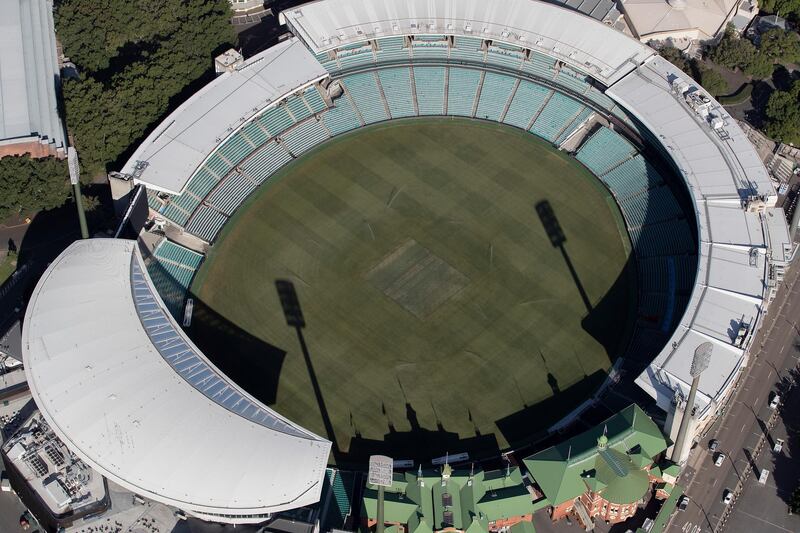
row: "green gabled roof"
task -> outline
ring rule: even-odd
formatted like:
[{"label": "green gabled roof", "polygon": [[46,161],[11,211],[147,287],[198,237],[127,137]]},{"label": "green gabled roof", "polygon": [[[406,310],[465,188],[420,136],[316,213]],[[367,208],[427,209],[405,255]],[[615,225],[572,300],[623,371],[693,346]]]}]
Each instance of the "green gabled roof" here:
[{"label": "green gabled roof", "polygon": [[639,453],[633,453],[629,455],[631,461],[637,468],[642,469],[652,464],[653,463],[652,459],[643,454]]},{"label": "green gabled roof", "polygon": [[[384,518],[386,522],[396,522],[404,524],[408,523],[411,516],[416,513],[418,508],[417,504],[404,495],[397,493],[386,492],[384,496]],[[365,489],[363,499],[363,512],[369,519],[377,519],[377,491],[370,489]]]},{"label": "green gabled roof", "polygon": [[408,533],[434,533],[429,523],[418,513],[414,513],[410,518],[408,524]]},{"label": "green gabled roof", "polygon": [[608,447],[624,453],[630,451],[652,458],[666,449],[668,442],[654,423],[637,405],[633,404],[593,428],[566,441],[525,458],[524,462],[536,482],[554,506],[581,495],[586,489],[581,476],[594,468],[594,459],[597,454],[597,439],[605,433]]},{"label": "green gabled roof", "polygon": [[672,462],[668,462],[661,465],[661,472],[663,476],[663,474],[670,475],[677,478],[680,474],[680,466]]},{"label": "green gabled roof", "polygon": [[488,523],[486,520],[482,520],[475,518],[469,525],[465,530],[465,533],[488,533]]},{"label": "green gabled roof", "polygon": [[526,521],[522,521],[510,527],[510,533],[535,533],[535,529],[532,522]]},{"label": "green gabled roof", "polygon": [[653,458],[665,450],[671,444],[658,427],[637,404],[633,404],[622,410],[618,415],[625,419],[636,434],[633,438],[641,448],[643,453],[649,457]]},{"label": "green gabled roof", "polygon": [[392,525],[390,526],[385,528],[385,533],[400,533],[400,528],[396,525]]},{"label": "green gabled roof", "polygon": [[522,474],[518,467],[513,467],[508,469],[498,470],[484,473],[483,480],[483,485],[486,490],[496,489],[523,484]]},{"label": "green gabled roof", "polygon": [[606,487],[605,483],[604,483],[592,475],[593,476],[588,476],[583,478],[585,484],[588,488],[594,492],[599,492]]},{"label": "green gabled roof", "polygon": [[[453,511],[453,526],[458,529],[463,529],[468,525],[463,522],[464,517],[462,514],[461,503],[461,484],[450,478],[443,483],[440,481],[433,486],[432,491],[432,500],[434,520],[433,523],[434,529],[439,529],[443,528],[444,510]],[[452,505],[446,508],[443,503],[443,495],[449,493]]]},{"label": "green gabled roof", "polygon": [[647,472],[636,467],[631,461],[629,455],[610,448],[599,453],[595,461],[596,478],[606,486],[600,492],[603,498],[612,503],[625,504],[633,503],[641,499],[647,492],[649,488],[649,478]]},{"label": "green gabled roof", "polygon": [[[439,482],[438,478],[421,477],[418,479],[415,475],[407,476],[408,482],[406,489],[406,493],[407,497],[415,502],[419,507],[419,511],[422,515],[422,518],[426,520],[430,525],[434,524],[434,514],[431,494],[432,487]],[[424,482],[419,484],[419,479]]]},{"label": "green gabled roof", "polygon": [[529,514],[533,514],[533,505],[531,499],[531,495],[523,485],[518,485],[494,490],[488,491],[477,504],[478,511],[490,522],[500,519]]}]

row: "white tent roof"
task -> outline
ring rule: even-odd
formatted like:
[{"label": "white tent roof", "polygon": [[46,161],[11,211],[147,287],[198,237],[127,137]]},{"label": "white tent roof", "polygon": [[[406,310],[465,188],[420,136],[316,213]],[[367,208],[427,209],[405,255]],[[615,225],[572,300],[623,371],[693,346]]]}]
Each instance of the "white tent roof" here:
[{"label": "white tent roof", "polygon": [[152,188],[179,194],[197,169],[218,145],[234,133],[250,119],[266,110],[289,94],[302,89],[316,81],[327,76],[327,72],[295,37],[276,45],[252,57],[236,70],[224,72],[181,105],[160,124],[137,149],[123,167],[122,173],[133,174],[138,161],[147,162],[147,167],[137,180]]},{"label": "white tent roof", "polygon": [[223,376],[184,335],[154,291],[135,241],[98,239],[75,242],[50,265],[33,293],[26,312],[23,345],[25,370],[36,404],[61,440],[79,457],[108,478],[133,491],[164,503],[195,512],[242,515],[273,512],[318,502],[331,443],[290,422],[257,401]]},{"label": "white tent roof", "polygon": [[723,29],[728,19],[741,0],[679,0],[671,2],[664,0],[627,0],[621,4],[629,22],[636,34],[643,39],[653,39],[666,38],[672,36],[682,37],[689,36],[696,39],[710,39]]},{"label": "white tent roof", "polygon": [[400,2],[392,0],[318,0],[281,12],[280,17],[316,53],[364,40],[395,35],[426,34],[470,35],[534,49],[559,59],[591,75],[606,85],[613,83],[653,54],[652,49],[594,19],[562,7],[534,0],[507,0],[497,1],[471,0],[408,0]]},{"label": "white tent roof", "polygon": [[[607,94],[638,118],[653,134],[677,164],[694,200],[700,239],[699,271],[688,307],[678,327],[663,350],[637,379],[637,383],[657,399],[662,408],[668,409],[674,391],[688,392],[690,381],[688,370],[694,350],[701,342],[710,341],[715,345],[711,366],[702,376],[699,387],[698,404],[704,408],[723,395],[746,359],[744,349],[733,345],[741,323],[747,324],[753,329],[758,325],[767,291],[767,253],[777,262],[788,262],[791,246],[782,209],[768,208],[766,213],[746,212],[741,205],[751,195],[765,195],[769,202],[775,198],[775,190],[758,155],[742,130],[720,105],[714,102],[710,113],[723,118],[725,135],[719,135],[685,103],[684,98],[671,90],[671,82],[677,78],[687,80],[687,76],[663,58],[654,57],[608,90]],[[769,225],[775,225],[774,237],[770,234]]]}]

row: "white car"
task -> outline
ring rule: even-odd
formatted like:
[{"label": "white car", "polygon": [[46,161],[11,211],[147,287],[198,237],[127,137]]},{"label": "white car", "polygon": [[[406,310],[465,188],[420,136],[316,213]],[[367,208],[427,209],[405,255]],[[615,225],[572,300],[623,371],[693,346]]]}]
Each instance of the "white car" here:
[{"label": "white car", "polygon": [[726,453],[719,452],[716,456],[714,463],[714,465],[718,467],[722,465],[726,457]]},{"label": "white car", "polygon": [[780,402],[780,396],[778,393],[774,393],[769,405],[771,409],[777,409],[778,406]]},{"label": "white car", "polygon": [[733,498],[733,493],[730,489],[725,489],[723,492],[722,503],[726,505],[728,505],[732,502]]}]

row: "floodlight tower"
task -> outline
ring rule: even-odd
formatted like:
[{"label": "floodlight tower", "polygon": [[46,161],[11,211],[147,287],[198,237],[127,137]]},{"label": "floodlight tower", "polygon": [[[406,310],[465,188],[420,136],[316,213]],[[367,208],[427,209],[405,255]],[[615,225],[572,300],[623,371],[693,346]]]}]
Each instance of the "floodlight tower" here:
[{"label": "floodlight tower", "polygon": [[690,374],[693,378],[688,398],[685,405],[683,415],[674,447],[673,448],[671,460],[676,463],[680,463],[682,453],[687,436],[689,423],[693,415],[694,406],[696,394],[702,372],[708,368],[710,361],[711,354],[713,350],[713,344],[708,341],[699,345],[695,350],[690,370]]},{"label": "floodlight tower", "polygon": [[77,152],[73,146],[67,147],[67,156],[70,179],[73,189],[78,215],[82,238],[88,239],[89,235],[80,187],[80,170]]},{"label": "floodlight tower", "polygon": [[368,483],[378,487],[378,498],[376,514],[376,533],[383,533],[385,528],[384,517],[384,497],[385,487],[389,487],[392,485],[393,473],[393,459],[389,457],[380,455],[372,455],[369,460]]}]

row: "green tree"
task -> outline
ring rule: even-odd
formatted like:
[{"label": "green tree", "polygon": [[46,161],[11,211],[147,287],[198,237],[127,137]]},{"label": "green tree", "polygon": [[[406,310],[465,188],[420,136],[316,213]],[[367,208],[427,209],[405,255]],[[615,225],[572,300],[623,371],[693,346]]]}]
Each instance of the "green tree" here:
[{"label": "green tree", "polygon": [[743,68],[753,61],[757,51],[755,47],[750,41],[740,38],[733,29],[729,25],[717,46],[712,49],[709,56],[712,61],[720,65],[730,69]]},{"label": "green tree", "polygon": [[777,13],[784,17],[793,16],[796,18],[800,17],[800,0],[759,0],[759,6],[762,11],[771,14],[775,14]]},{"label": "green tree", "polygon": [[69,195],[70,191],[68,168],[66,162],[52,158],[32,159],[25,154],[24,156],[8,156],[0,159],[0,221],[15,214],[51,209],[62,205]]},{"label": "green tree", "polygon": [[776,91],[769,97],[765,112],[767,120],[766,134],[785,143],[800,144],[800,103],[797,99],[800,95],[800,81],[796,81],[790,91]]},{"label": "green tree", "polygon": [[774,62],[770,58],[759,52],[756,52],[748,64],[744,65],[743,70],[744,73],[756,79],[764,79],[772,76],[775,66]]},{"label": "green tree", "polygon": [[791,501],[789,506],[790,510],[793,514],[800,514],[800,485],[793,492]]},{"label": "green tree", "polygon": [[701,85],[712,95],[716,97],[716,96],[728,94],[729,90],[728,84],[724,77],[720,73],[713,69],[708,69],[701,71],[700,80]]},{"label": "green tree", "polygon": [[664,46],[659,49],[659,54],[684,72],[689,73],[690,69],[689,61],[683,53],[682,51],[675,47],[671,46]]},{"label": "green tree", "polygon": [[88,178],[106,169],[145,135],[176,103],[175,98],[191,83],[210,74],[213,55],[232,44],[236,40],[230,22],[230,9],[228,0],[62,0],[57,9],[57,30],[66,54],[76,63],[81,74],[81,80],[65,80],[63,89],[68,122]]},{"label": "green tree", "polygon": [[782,63],[795,63],[800,61],[800,40],[796,32],[786,31],[779,28],[774,28],[767,31],[761,35],[759,50],[762,54],[774,61]]}]

